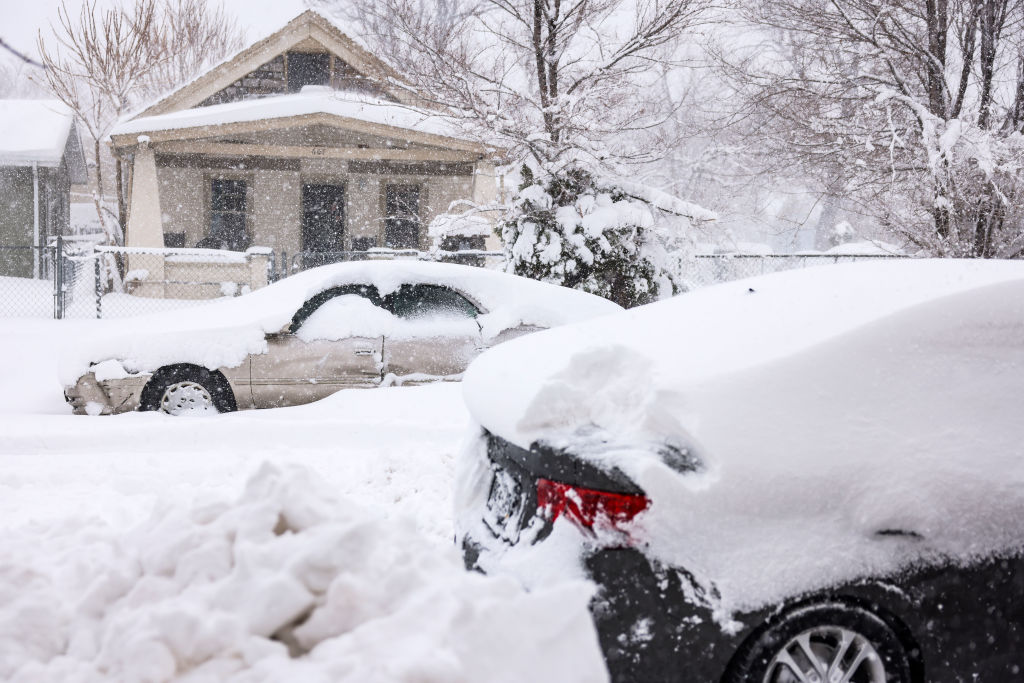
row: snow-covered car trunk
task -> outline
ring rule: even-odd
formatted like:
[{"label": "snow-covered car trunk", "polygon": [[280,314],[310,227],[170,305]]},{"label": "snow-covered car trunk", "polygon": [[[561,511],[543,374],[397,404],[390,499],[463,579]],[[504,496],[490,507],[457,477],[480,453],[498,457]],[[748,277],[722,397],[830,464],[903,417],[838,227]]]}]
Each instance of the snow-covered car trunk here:
[{"label": "snow-covered car trunk", "polygon": [[[646,561],[686,577],[680,589],[728,634],[744,629],[734,617],[774,607],[794,597],[938,563],[963,566],[1024,549],[1024,427],[1016,402],[1024,388],[1024,263],[920,262],[845,265],[781,274],[723,285],[610,317],[522,339],[482,356],[470,367],[464,387],[468,408],[484,429],[482,439],[467,450],[459,479],[460,525],[473,562],[489,571],[511,573],[535,586],[566,575],[598,576],[592,563],[602,548],[626,546],[638,549]],[[522,494],[515,505],[502,504],[500,478],[518,472],[500,454],[518,451],[519,476],[504,487]],[[579,475],[586,467],[605,473],[606,482]],[[514,531],[494,527],[495,510]],[[598,534],[601,520],[617,534]],[[548,479],[563,486],[552,498]],[[563,459],[558,469],[543,460]]]}]

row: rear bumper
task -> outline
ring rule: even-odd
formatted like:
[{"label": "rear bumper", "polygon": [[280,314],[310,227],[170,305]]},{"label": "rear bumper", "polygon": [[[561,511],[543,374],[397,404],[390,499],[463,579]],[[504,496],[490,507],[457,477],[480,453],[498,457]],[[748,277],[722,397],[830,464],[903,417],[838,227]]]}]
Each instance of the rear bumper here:
[{"label": "rear bumper", "polygon": [[74,415],[106,415],[134,411],[139,407],[142,391],[152,375],[148,373],[142,373],[123,378],[98,381],[93,373],[88,373],[79,378],[75,385],[65,388],[65,399],[72,408]]},{"label": "rear bumper", "polygon": [[[600,549],[582,559],[587,575],[599,586],[590,608],[611,680],[616,683],[676,683],[683,681],[698,683],[713,683],[721,680],[736,649],[748,633],[747,629],[728,635],[714,620],[711,611],[694,597],[700,592],[684,573],[655,565],[639,550],[631,548]],[[479,570],[479,559],[495,543],[504,543],[497,538],[478,539],[468,536],[463,539],[462,551],[467,568]]]}]

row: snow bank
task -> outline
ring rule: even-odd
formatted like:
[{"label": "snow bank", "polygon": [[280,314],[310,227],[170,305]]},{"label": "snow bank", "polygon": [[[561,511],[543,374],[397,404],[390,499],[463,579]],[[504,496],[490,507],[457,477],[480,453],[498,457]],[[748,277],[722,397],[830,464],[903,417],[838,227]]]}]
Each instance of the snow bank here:
[{"label": "snow bank", "polygon": [[441,551],[418,535],[411,522],[383,522],[378,514],[337,498],[303,468],[279,469],[265,464],[250,480],[238,500],[159,508],[149,520],[125,534],[95,523],[70,521],[9,536],[0,568],[0,594],[6,607],[0,615],[0,679],[26,681],[275,681],[288,680],[346,682],[599,681],[607,679],[587,608],[591,587],[578,581],[526,595],[514,582],[464,572],[455,548]]},{"label": "snow bank", "polygon": [[487,338],[520,324],[551,327],[621,310],[618,306],[606,300],[574,290],[553,286],[525,278],[469,266],[411,261],[368,261],[328,265],[298,274],[246,295],[186,309],[110,322],[104,334],[77,338],[67,346],[61,360],[60,379],[65,386],[74,384],[92,363],[116,358],[131,372],[147,372],[171,363],[192,363],[210,368],[238,366],[250,354],[266,352],[265,335],[285,329],[300,306],[312,296],[331,287],[349,284],[374,285],[383,296],[405,284],[434,284],[450,286],[470,296],[485,312],[477,318]]},{"label": "snow bank", "polygon": [[720,616],[751,609],[797,594],[870,575],[883,576],[916,562],[943,557],[959,562],[1024,545],[1024,426],[1015,400],[1024,388],[1024,262],[914,261],[842,265],[788,272],[716,286],[604,319],[522,338],[484,354],[469,367],[463,387],[470,412],[486,429],[526,447],[538,438],[572,449],[597,429],[613,444],[671,444],[689,449],[703,463],[697,472],[675,472],[652,448],[578,449],[605,467],[618,467],[636,481],[653,500],[642,524],[652,557],[685,568],[720,596],[712,606]]}]

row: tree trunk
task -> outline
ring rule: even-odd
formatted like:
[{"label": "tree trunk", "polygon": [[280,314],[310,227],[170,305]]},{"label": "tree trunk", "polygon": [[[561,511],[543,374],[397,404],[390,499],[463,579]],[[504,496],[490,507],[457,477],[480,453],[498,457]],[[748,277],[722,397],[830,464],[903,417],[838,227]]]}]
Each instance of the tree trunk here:
[{"label": "tree trunk", "polygon": [[127,212],[126,199],[124,195],[124,181],[122,163],[121,159],[118,155],[115,160],[116,191],[118,207],[118,219],[120,226],[122,235],[126,243]]}]

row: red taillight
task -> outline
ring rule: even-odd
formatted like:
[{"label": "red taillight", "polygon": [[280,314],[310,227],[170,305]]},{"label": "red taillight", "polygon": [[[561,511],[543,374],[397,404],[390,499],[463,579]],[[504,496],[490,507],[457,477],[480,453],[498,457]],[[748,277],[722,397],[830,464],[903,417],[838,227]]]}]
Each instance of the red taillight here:
[{"label": "red taillight", "polygon": [[562,515],[584,530],[595,531],[613,531],[627,534],[628,539],[630,523],[642,512],[650,506],[650,500],[642,495],[615,493],[578,487],[545,479],[537,479],[537,506],[553,521]]}]

